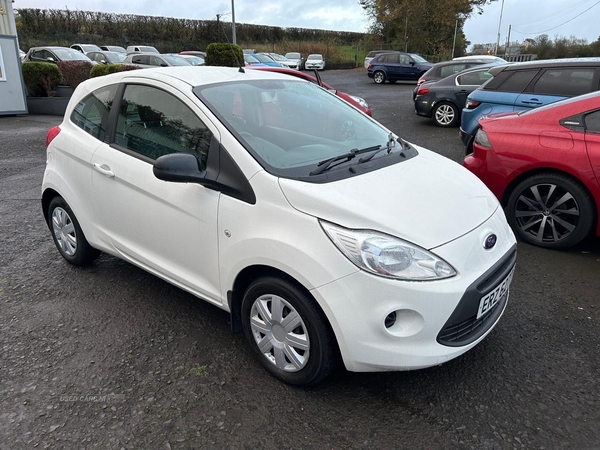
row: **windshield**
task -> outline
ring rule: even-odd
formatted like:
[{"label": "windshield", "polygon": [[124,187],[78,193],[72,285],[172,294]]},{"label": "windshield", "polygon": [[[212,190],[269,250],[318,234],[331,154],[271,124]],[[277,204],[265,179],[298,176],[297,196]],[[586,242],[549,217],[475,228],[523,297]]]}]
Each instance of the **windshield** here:
[{"label": "windshield", "polygon": [[76,50],[68,48],[56,48],[51,50],[58,56],[60,60],[76,60],[91,61],[87,56],[80,52]]},{"label": "windshield", "polygon": [[266,55],[262,54],[254,54],[256,55],[252,55],[261,62],[266,63],[273,63],[274,61],[272,58]]},{"label": "windshield", "polygon": [[126,54],[114,52],[105,52],[104,54],[106,58],[109,62],[114,64],[123,62],[126,58]]},{"label": "windshield", "polygon": [[413,59],[414,60],[418,63],[426,63],[429,62],[420,56],[416,54],[410,54],[410,55]]},{"label": "windshield", "polygon": [[285,57],[289,59],[301,59],[301,57],[300,53],[286,53]]},{"label": "windshield", "polygon": [[140,52],[153,53],[159,53],[157,49],[151,46],[139,46]]},{"label": "windshield", "polygon": [[204,65],[205,63],[204,59],[198,56],[187,56],[183,59],[191,64],[191,65],[196,66]]},{"label": "windshield", "polygon": [[268,55],[276,61],[285,61],[288,59],[278,54],[270,53],[272,54]]},{"label": "windshield", "polygon": [[[390,133],[372,120],[325,90],[313,84],[298,80],[247,80],[249,81],[224,83],[195,87],[194,92],[223,122],[265,169],[279,176],[292,177],[306,177],[323,160],[345,154],[353,150],[376,146],[386,146]],[[354,161],[341,161],[342,168],[358,162]],[[397,150],[402,146],[398,143],[394,143]]]},{"label": "windshield", "polygon": [[166,62],[167,61],[171,66],[189,66],[192,64],[188,62],[183,58],[182,58],[175,56],[166,55],[162,55],[162,56]]},{"label": "windshield", "polygon": [[319,54],[320,55],[309,55],[307,59],[310,60],[321,60],[322,58],[323,57]]},{"label": "windshield", "polygon": [[244,54],[244,59],[246,63],[253,64],[259,64],[260,62],[257,58],[252,55],[246,54]]},{"label": "windshield", "polygon": [[80,45],[82,49],[86,52],[100,51],[101,50],[98,46],[94,45]]}]

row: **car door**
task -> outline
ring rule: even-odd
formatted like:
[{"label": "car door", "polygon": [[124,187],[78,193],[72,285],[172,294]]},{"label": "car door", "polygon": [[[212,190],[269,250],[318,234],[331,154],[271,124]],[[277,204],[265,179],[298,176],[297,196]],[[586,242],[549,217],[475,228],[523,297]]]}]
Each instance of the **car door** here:
[{"label": "car door", "polygon": [[217,129],[194,103],[179,92],[158,82],[125,85],[119,107],[111,116],[111,123],[117,123],[110,144],[101,145],[95,152],[92,162],[92,177],[94,200],[101,215],[101,226],[111,245],[120,256],[185,288],[217,304],[222,302],[219,286],[217,231],[217,215],[220,193],[194,183],[178,183],[161,181],[153,175],[153,162],[162,155],[174,153],[188,153],[196,156],[200,170],[205,169],[209,148],[214,137],[218,143],[220,136]]},{"label": "car door", "polygon": [[399,73],[399,77],[403,79],[418,79],[420,74],[420,70],[417,66],[417,63],[408,55],[404,55],[400,54],[399,57],[399,65],[398,69]]},{"label": "car door", "polygon": [[487,68],[479,70],[474,70],[456,77],[456,87],[454,91],[456,102],[459,108],[464,108],[468,95],[487,80],[492,77]]},{"label": "car door", "polygon": [[585,134],[585,138],[588,155],[595,175],[599,185],[600,185],[600,110],[598,110],[586,115],[584,119],[586,132]]}]

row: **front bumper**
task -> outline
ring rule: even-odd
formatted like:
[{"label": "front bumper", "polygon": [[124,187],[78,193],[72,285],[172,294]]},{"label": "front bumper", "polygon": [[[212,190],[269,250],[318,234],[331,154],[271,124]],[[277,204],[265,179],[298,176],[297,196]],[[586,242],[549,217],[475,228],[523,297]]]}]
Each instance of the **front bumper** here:
[{"label": "front bumper", "polygon": [[[477,307],[473,312],[473,292],[489,275],[490,270],[513,256],[516,240],[506,221],[502,210],[499,206],[494,215],[478,228],[451,242],[431,250],[455,267],[459,275],[449,279],[430,282],[407,282],[383,278],[360,271],[311,291],[326,313],[334,330],[346,368],[351,371],[387,371],[419,369],[434,366],[450,360],[466,352],[484,339],[497,323],[507,304],[508,293],[484,319],[465,341],[463,335],[450,346],[446,340],[449,327],[462,324],[464,317],[477,315]],[[485,250],[482,245],[486,236],[493,232],[498,236],[498,243],[490,250]],[[385,328],[385,319],[392,312],[396,312],[396,323],[389,328]],[[503,280],[494,279],[485,286],[491,291]]]}]

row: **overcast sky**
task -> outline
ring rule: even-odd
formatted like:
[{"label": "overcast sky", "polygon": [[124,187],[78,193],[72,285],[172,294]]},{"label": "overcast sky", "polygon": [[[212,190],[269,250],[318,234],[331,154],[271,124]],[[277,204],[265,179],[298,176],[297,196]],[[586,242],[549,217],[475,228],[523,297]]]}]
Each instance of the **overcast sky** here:
[{"label": "overcast sky", "polygon": [[[591,43],[599,37],[600,0],[504,0],[500,42],[505,43],[509,25],[512,25],[511,41],[547,34],[551,37],[559,36],[585,38]],[[235,0],[235,10],[236,22],[288,27],[314,28],[335,30],[365,32],[368,27],[367,18],[357,0]],[[15,0],[13,8],[28,8],[73,9],[197,19],[214,19],[216,15],[231,12],[230,0],[201,1],[111,0]],[[498,0],[491,5],[485,6],[483,15],[475,15],[464,24],[466,37],[472,44],[496,42],[502,0]],[[222,20],[231,20],[231,15],[227,15]]]}]

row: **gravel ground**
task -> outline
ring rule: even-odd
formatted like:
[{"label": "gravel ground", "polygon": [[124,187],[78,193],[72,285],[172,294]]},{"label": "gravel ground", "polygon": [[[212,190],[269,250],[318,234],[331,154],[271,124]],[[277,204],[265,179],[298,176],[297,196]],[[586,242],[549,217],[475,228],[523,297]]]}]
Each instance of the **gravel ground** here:
[{"label": "gravel ground", "polygon": [[[340,370],[313,389],[290,388],[267,375],[254,360],[241,335],[231,336],[227,314],[121,260],[104,254],[93,267],[82,269],[70,266],[58,255],[42,216],[39,199],[45,160],[44,138],[47,130],[61,120],[55,116],[0,117],[0,212],[3,222],[0,245],[0,449],[60,448],[145,449],[253,448],[278,449],[410,448],[415,449],[600,449],[600,332],[600,241],[593,238],[571,251],[553,252],[519,243],[518,262],[507,310],[498,326],[483,343],[465,355],[442,366],[414,372],[358,374]],[[340,90],[366,98],[376,119],[408,140],[460,162],[464,154],[455,129],[442,129],[414,115],[411,99],[413,84],[375,85],[362,69],[321,73],[324,80]]]}]

